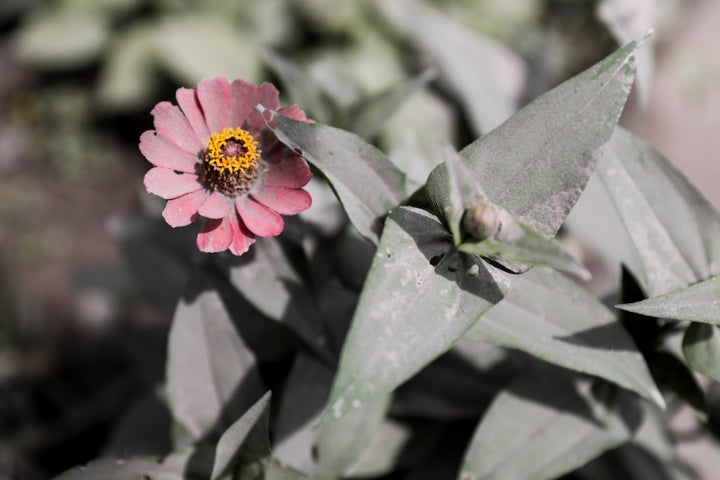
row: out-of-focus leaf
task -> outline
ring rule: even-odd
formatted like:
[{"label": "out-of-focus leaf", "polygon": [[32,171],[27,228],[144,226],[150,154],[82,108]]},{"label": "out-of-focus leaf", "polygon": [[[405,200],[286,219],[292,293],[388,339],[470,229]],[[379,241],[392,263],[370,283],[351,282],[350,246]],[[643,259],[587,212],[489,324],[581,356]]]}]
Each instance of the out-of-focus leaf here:
[{"label": "out-of-focus leaf", "polygon": [[292,102],[297,103],[307,113],[308,117],[322,123],[329,123],[337,116],[337,107],[319,83],[305,70],[295,63],[272,51],[266,51],[263,56],[265,63],[280,77],[290,96]]},{"label": "out-of-focus leaf", "polygon": [[28,21],[22,24],[19,29],[15,41],[16,53],[21,59],[42,67],[57,68],[73,67],[87,62],[97,57],[106,43],[110,33],[107,19],[101,15],[97,15],[84,11],[70,11],[58,8],[38,9],[39,14],[28,17]]},{"label": "out-of-focus leaf", "polygon": [[107,55],[100,76],[99,99],[104,106],[113,110],[130,110],[139,106],[151,98],[153,91],[152,87],[155,79],[154,62],[154,51],[152,47],[152,28],[146,25],[140,25],[131,27],[120,36],[115,38]]},{"label": "out-of-focus leaf", "polygon": [[381,428],[390,402],[390,394],[376,398],[338,419],[325,423],[322,427],[316,443],[317,453],[317,459],[316,474],[322,478],[327,478],[341,477],[358,459],[369,447]]},{"label": "out-of-focus leaf", "polygon": [[134,402],[117,422],[110,437],[105,444],[100,457],[121,457],[125,458],[137,455],[162,455],[171,450],[170,428],[172,420],[166,405],[161,400],[156,393],[152,392]]},{"label": "out-of-focus leaf", "polygon": [[720,274],[703,281],[696,283],[687,288],[676,290],[666,294],[653,297],[638,302],[616,305],[620,309],[652,317],[682,320],[720,325]]},{"label": "out-of-focus leaf", "polygon": [[147,457],[135,457],[128,459],[100,459],[83,466],[76,467],[56,477],[55,480],[122,480],[148,478],[155,480],[184,480],[188,478],[206,478],[210,470],[212,459],[208,451],[186,450],[180,453],[176,453],[162,459]]},{"label": "out-of-focus leaf", "polygon": [[653,297],[686,287],[690,284],[720,273],[720,216],[707,201],[669,161],[649,145],[622,128],[617,128],[608,147],[607,151],[597,170],[601,180],[612,198],[640,260],[641,268],[636,274],[647,295]]},{"label": "out-of-focus leaf", "polygon": [[237,333],[218,294],[197,277],[177,307],[169,335],[168,356],[166,371],[166,391],[171,410],[179,428],[175,442],[181,445],[203,439],[209,435],[218,434],[238,418],[262,395],[263,391],[254,356]]},{"label": "out-of-focus leaf", "polygon": [[640,423],[640,410],[628,395],[606,383],[594,383],[571,376],[566,372],[530,371],[499,394],[481,421],[466,452],[460,478],[470,480],[536,480],[553,479],[580,466],[604,452],[630,439]]},{"label": "out-of-focus leaf", "polygon": [[692,323],[686,330],[683,338],[682,349],[685,358],[689,366],[694,370],[717,382],[720,382],[720,336],[716,326],[697,323]]},{"label": "out-of-focus leaf", "polygon": [[684,363],[677,357],[673,354],[665,351],[658,351],[651,354],[648,358],[648,364],[651,370],[653,377],[661,388],[670,390],[687,403],[704,422],[707,420],[707,408],[704,393],[692,373]]},{"label": "out-of-focus leaf", "polygon": [[230,79],[241,78],[250,82],[256,82],[260,76],[259,44],[253,34],[245,29],[239,29],[230,19],[217,16],[196,14],[184,16],[166,16],[155,28],[154,42],[159,60],[183,83],[195,84],[201,80],[216,76],[223,76]]},{"label": "out-of-focus leaf", "polygon": [[[657,5],[656,0],[603,0],[597,4],[597,16],[606,26],[617,42],[622,45],[634,40],[638,40],[644,37],[656,26],[657,16]],[[640,103],[643,108],[647,106],[651,90],[654,71],[654,51],[651,38],[646,38],[642,46],[637,53],[638,68],[636,82],[636,86]]]},{"label": "out-of-focus leaf", "polygon": [[262,459],[270,454],[270,445],[268,435],[268,425],[270,397],[269,391],[239,419],[224,432],[217,443],[214,463],[210,480],[218,480],[231,474],[234,470]]},{"label": "out-of-focus leaf", "polygon": [[[502,259],[529,265],[544,266],[566,271],[586,280],[590,279],[590,273],[580,264],[555,240],[546,238],[526,225],[519,224],[520,233],[517,237],[505,242],[495,239],[489,239],[475,243],[464,243],[459,246],[459,250],[468,253],[490,258],[494,260]],[[507,222],[503,222],[503,229],[507,223]]]},{"label": "out-of-focus leaf", "polygon": [[487,312],[466,334],[464,338],[521,350],[549,362],[563,367],[603,378],[635,392],[663,408],[664,401],[653,381],[647,366],[633,341],[613,315],[603,304],[577,284],[558,273],[545,268],[536,268],[525,274],[514,276],[509,290],[504,300]]},{"label": "out-of-focus leaf", "polygon": [[353,318],[352,325],[344,345],[325,419],[338,418],[369,401],[387,394],[440,355],[449,350],[486,310],[502,299],[506,287],[503,279],[481,261],[458,253],[448,254],[453,241],[437,218],[422,210],[400,206],[387,219],[383,235]]},{"label": "out-of-focus leaf", "polygon": [[223,263],[228,267],[230,281],[246,300],[268,317],[285,325],[307,343],[307,345],[324,358],[328,359],[330,355],[327,333],[323,330],[321,315],[314,301],[314,296],[291,262],[289,256],[277,238],[262,238],[257,240],[252,249],[240,258],[234,258]]},{"label": "out-of-focus leaf", "polygon": [[[635,44],[631,43],[584,72],[574,77],[532,102],[499,127],[472,143],[459,153],[465,158],[465,164],[490,200],[509,211],[514,218],[538,231],[547,238],[553,237],[581,193],[594,169],[601,147],[610,138],[630,89],[634,75],[633,55]],[[436,211],[441,211],[448,202],[444,167],[440,165],[429,177],[427,187],[428,196]]]},{"label": "out-of-focus leaf", "polygon": [[300,122],[276,114],[271,126],[280,140],[315,166],[326,176],[344,207],[352,223],[360,233],[374,243],[378,243],[382,218],[405,198],[406,178],[387,158],[384,154],[352,133],[325,125]]},{"label": "out-of-focus leaf", "polygon": [[303,472],[294,469],[285,465],[273,458],[271,458],[264,462],[264,480],[316,480],[315,478]]},{"label": "out-of-focus leaf", "polygon": [[[373,441],[346,471],[346,477],[359,478],[375,478],[388,474],[398,467],[398,463],[402,458],[403,453],[410,449],[409,444],[414,433],[411,429],[397,422],[387,421],[381,424],[373,437]],[[412,452],[417,453],[419,445],[412,445]]]},{"label": "out-of-focus leaf", "polygon": [[64,8],[75,13],[89,11],[108,14],[116,14],[125,12],[138,6],[142,0],[96,0],[92,2],[87,2],[84,0],[62,0],[62,4]]},{"label": "out-of-focus leaf", "polygon": [[409,97],[428,83],[436,75],[432,70],[428,70],[409,81],[405,81],[368,99],[361,101],[357,107],[349,113],[347,129],[353,132],[362,138],[369,139],[378,134],[384,127],[388,119]]},{"label": "out-of-focus leaf", "polygon": [[374,2],[394,25],[430,55],[447,81],[460,97],[477,134],[486,133],[499,125],[514,113],[525,82],[525,67],[520,57],[500,43],[475,31],[470,30],[419,2],[404,0],[396,0],[392,2]]}]

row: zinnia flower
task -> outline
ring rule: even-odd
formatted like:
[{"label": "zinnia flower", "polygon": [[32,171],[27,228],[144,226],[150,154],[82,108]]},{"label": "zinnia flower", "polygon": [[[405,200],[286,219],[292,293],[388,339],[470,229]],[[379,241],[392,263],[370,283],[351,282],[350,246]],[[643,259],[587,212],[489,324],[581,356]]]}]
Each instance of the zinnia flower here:
[{"label": "zinnia flower", "polygon": [[246,252],[257,236],[270,237],[280,234],[284,227],[283,215],[292,215],[306,210],[311,204],[311,196],[302,188],[311,179],[311,172],[303,159],[279,142],[255,106],[259,105],[296,120],[309,121],[303,111],[296,105],[279,110],[278,91],[271,83],[256,85],[239,80],[229,83],[224,77],[199,82],[196,90],[181,88],[175,93],[179,107],[167,102],[159,102],[152,111],[155,129],[144,132],[140,138],[140,151],[155,166],[145,176],[144,182],[148,192],[168,200],[162,215],[171,227],[186,226],[201,217],[205,218],[197,239],[197,247],[204,252],[219,252],[228,249],[237,256]]}]

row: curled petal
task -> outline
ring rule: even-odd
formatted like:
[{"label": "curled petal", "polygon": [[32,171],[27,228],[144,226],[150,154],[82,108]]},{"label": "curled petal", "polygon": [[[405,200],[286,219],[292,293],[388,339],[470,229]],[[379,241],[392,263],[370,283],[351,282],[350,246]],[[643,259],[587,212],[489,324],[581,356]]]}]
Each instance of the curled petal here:
[{"label": "curled petal", "polygon": [[229,122],[233,128],[240,127],[244,125],[250,115],[254,110],[260,99],[260,90],[258,85],[251,84],[241,80],[234,80],[231,85],[231,102],[229,113]]},{"label": "curled petal", "polygon": [[232,239],[229,248],[232,253],[239,256],[246,252],[255,241],[255,235],[252,234],[239,219],[236,214],[234,214],[228,217],[230,222],[232,233]]},{"label": "curled petal", "polygon": [[166,138],[186,152],[195,156],[199,152],[205,148],[201,138],[198,137],[189,122],[187,118],[178,107],[168,102],[159,102],[151,112],[154,118],[154,125],[158,134]]},{"label": "curled petal", "polygon": [[228,121],[228,111],[230,107],[231,89],[230,85],[226,79],[221,77],[210,80],[205,80],[200,82],[197,87],[197,97],[202,108],[207,126],[210,133],[219,133],[225,128],[231,127]]},{"label": "curled petal", "polygon": [[198,218],[198,210],[200,206],[205,200],[207,193],[204,189],[200,189],[168,201],[162,213],[167,223],[172,227],[180,227],[188,225]]},{"label": "curled petal", "polygon": [[176,92],[176,98],[180,107],[188,120],[197,137],[203,142],[207,141],[210,136],[202,109],[198,101],[195,90],[184,88],[179,88]]},{"label": "curled petal", "polygon": [[266,82],[259,86],[259,96],[258,103],[264,106],[267,110],[262,114],[254,109],[253,109],[247,120],[248,129],[253,135],[266,128],[265,120],[271,121],[272,115],[270,110],[275,111],[279,108],[279,94],[275,86]]},{"label": "curled petal", "polygon": [[251,232],[260,237],[270,237],[275,236],[281,233],[284,227],[284,221],[280,215],[263,205],[255,201],[249,197],[238,198],[235,203],[239,215],[244,223]]},{"label": "curled petal", "polygon": [[229,247],[232,239],[232,229],[228,217],[220,219],[212,219],[208,220],[202,225],[197,238],[197,246],[201,251],[210,253],[224,251]]},{"label": "curled petal", "polygon": [[234,212],[231,200],[226,196],[214,190],[207,198],[199,209],[198,213],[207,218],[217,219],[225,217]]},{"label": "curled petal", "polygon": [[281,214],[286,215],[293,215],[301,212],[309,208],[312,203],[312,199],[309,193],[301,189],[291,189],[265,186],[257,192],[251,195],[264,205]]},{"label": "curled petal", "polygon": [[306,114],[296,103],[287,107],[282,108],[278,110],[278,114],[279,114],[292,119],[309,123],[315,123],[314,120],[309,120]]},{"label": "curled petal", "polygon": [[301,188],[307,184],[313,176],[306,162],[300,157],[294,154],[288,152],[286,157],[278,161],[274,161],[270,162],[265,177],[265,185],[269,187],[281,187],[295,189]]},{"label": "curled petal", "polygon": [[166,199],[172,199],[203,188],[199,182],[197,175],[194,175],[186,173],[178,174],[173,171],[166,168],[156,167],[148,171],[144,178],[144,183],[148,192]]},{"label": "curled petal", "polygon": [[197,157],[185,151],[180,148],[170,140],[162,136],[157,135],[153,129],[145,132],[141,135],[139,146],[140,150],[150,163],[158,167],[164,167],[168,169],[191,173],[196,172]]}]

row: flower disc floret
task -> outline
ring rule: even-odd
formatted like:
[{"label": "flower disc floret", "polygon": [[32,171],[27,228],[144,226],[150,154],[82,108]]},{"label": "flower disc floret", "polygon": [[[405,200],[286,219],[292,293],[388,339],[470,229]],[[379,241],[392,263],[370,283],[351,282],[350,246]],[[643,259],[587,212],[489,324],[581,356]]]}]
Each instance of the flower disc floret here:
[{"label": "flower disc floret", "polygon": [[208,142],[208,147],[203,161],[202,172],[202,180],[210,190],[218,191],[229,196],[235,196],[245,194],[250,190],[258,177],[261,158],[259,144],[248,131],[239,128],[225,128],[219,133],[212,133]]}]

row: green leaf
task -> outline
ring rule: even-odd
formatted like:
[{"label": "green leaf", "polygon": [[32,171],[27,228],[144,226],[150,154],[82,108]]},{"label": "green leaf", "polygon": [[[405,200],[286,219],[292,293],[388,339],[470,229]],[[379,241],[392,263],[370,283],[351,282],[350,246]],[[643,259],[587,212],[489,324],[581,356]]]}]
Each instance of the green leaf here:
[{"label": "green leaf", "polygon": [[374,478],[389,474],[398,467],[398,463],[402,460],[403,454],[409,450],[417,454],[418,450],[418,444],[412,445],[412,451],[409,446],[412,439],[416,439],[411,429],[395,421],[389,420],[380,424],[370,444],[346,471],[346,477],[357,478]]},{"label": "green leaf", "polygon": [[405,81],[370,98],[362,100],[356,108],[348,114],[347,130],[351,131],[363,138],[370,139],[382,131],[388,119],[410,96],[423,87],[434,78],[435,74],[432,70],[427,70],[409,81]]},{"label": "green leaf", "polygon": [[506,287],[502,278],[480,260],[458,253],[449,254],[452,240],[436,217],[424,211],[401,206],[388,217],[383,235],[353,318],[352,325],[344,345],[326,414],[326,420],[339,417],[373,399],[387,394],[444,352],[448,351],[485,311],[502,299]]},{"label": "green leaf", "polygon": [[703,422],[706,422],[708,417],[705,397],[704,393],[692,373],[688,368],[678,357],[671,353],[664,351],[658,351],[648,355],[648,361],[653,377],[661,388],[670,390],[677,395],[689,405]]},{"label": "green leaf", "polygon": [[42,67],[56,68],[61,67],[74,67],[89,62],[100,54],[109,37],[110,31],[108,21],[104,16],[89,12],[72,11],[64,8],[46,8],[37,10],[39,14],[26,17],[27,21],[23,23],[17,32],[14,45],[17,55],[23,60]]},{"label": "green leaf", "polygon": [[[460,154],[465,160],[465,164],[490,200],[509,211],[514,218],[538,231],[547,238],[553,237],[584,188],[594,168],[602,146],[610,137],[625,103],[634,75],[633,55],[635,44],[631,43],[584,72],[562,84],[525,107],[500,126],[463,149]],[[427,188],[428,196],[436,211],[441,211],[448,202],[443,170],[441,165],[429,178]]]},{"label": "green leaf", "polygon": [[466,334],[464,338],[521,350],[551,363],[580,372],[598,376],[635,392],[664,409],[664,401],[653,381],[647,366],[632,339],[610,311],[592,295],[574,282],[552,270],[537,268],[525,274],[512,277],[512,282],[505,299],[485,314]]},{"label": "green leaf", "polygon": [[382,225],[382,220],[392,208],[396,207],[406,196],[406,176],[392,164],[382,152],[352,133],[325,125],[300,122],[275,114],[276,123],[269,124],[280,140],[319,169],[327,178],[355,227],[365,237],[377,245]]},{"label": "green leaf", "polygon": [[515,112],[519,98],[525,86],[525,67],[519,56],[497,41],[478,32],[469,29],[419,2],[396,0],[392,2],[375,2],[394,25],[413,40],[422,50],[426,51],[438,67],[443,77],[460,97],[475,131],[479,133],[486,133],[502,123]]},{"label": "green leaf", "polygon": [[154,45],[159,61],[183,83],[194,84],[203,79],[221,76],[231,79],[240,78],[250,82],[256,82],[260,77],[260,62],[258,54],[258,41],[253,32],[238,27],[231,19],[216,15],[200,14],[190,14],[175,16],[166,15],[155,27]]},{"label": "green leaf", "polygon": [[616,305],[620,309],[652,317],[691,321],[719,325],[720,323],[720,274],[716,276],[682,289],[676,290],[666,294],[649,298],[638,302]]},{"label": "green leaf", "polygon": [[565,250],[560,243],[552,239],[547,239],[527,225],[517,224],[519,234],[514,234],[504,242],[501,238],[509,223],[507,218],[502,223],[498,238],[489,239],[475,243],[464,243],[459,246],[459,250],[467,253],[489,258],[493,260],[504,260],[538,266],[546,266],[572,273],[585,280],[589,280],[591,274],[569,254]]},{"label": "green leaf", "polygon": [[598,174],[611,197],[624,224],[641,264],[641,272],[635,272],[646,293],[652,297],[686,287],[690,284],[720,273],[720,216],[690,182],[671,165],[669,161],[649,145],[622,128],[618,128],[612,138],[605,156],[598,166]]},{"label": "green leaf", "polygon": [[176,443],[184,444],[207,439],[208,435],[218,434],[243,414],[263,393],[254,355],[245,345],[235,329],[219,295],[197,276],[177,308],[169,334],[168,357],[166,368],[166,392],[174,419],[182,430]]},{"label": "green leaf", "polygon": [[301,106],[310,118],[322,123],[330,123],[337,115],[337,106],[322,87],[310,74],[297,64],[272,51],[266,51],[262,57],[265,62],[280,78],[287,89],[293,102]]},{"label": "green leaf", "polygon": [[461,245],[463,238],[462,221],[465,211],[476,207],[488,199],[463,163],[461,158],[454,148],[447,146],[444,150],[444,163],[447,173],[446,178],[447,182],[446,189],[448,193],[448,202],[444,204],[442,210],[434,213],[449,227],[455,245]]},{"label": "green leaf", "polygon": [[720,382],[720,336],[717,329],[714,325],[709,325],[697,323],[693,323],[686,329],[682,344],[682,350],[685,358],[688,364],[692,369],[717,382]]},{"label": "green leaf", "polygon": [[241,293],[245,299],[266,316],[286,326],[301,338],[312,350],[325,359],[332,358],[328,343],[329,339],[322,325],[322,317],[314,300],[314,296],[290,260],[288,253],[277,238],[259,238],[249,252],[238,258],[224,259],[223,266],[228,267],[230,283]]},{"label": "green leaf", "polygon": [[540,480],[556,478],[580,466],[604,452],[630,439],[640,422],[640,411],[629,396],[605,383],[594,384],[586,379],[573,378],[566,372],[529,371],[500,393],[482,419],[466,452],[460,477],[464,480]]},{"label": "green leaf", "polygon": [[268,392],[223,433],[217,444],[211,480],[218,480],[231,474],[234,470],[250,464],[270,455],[270,445],[268,435],[270,392]]}]

